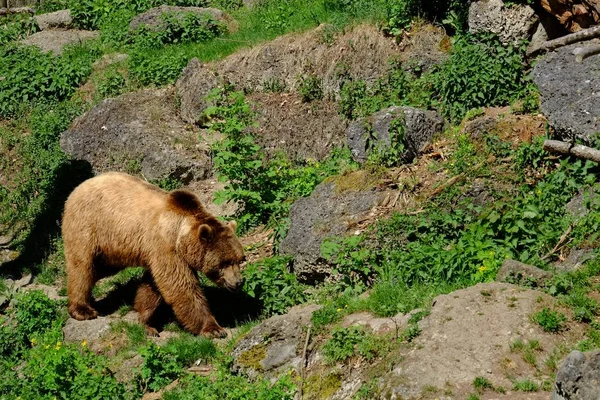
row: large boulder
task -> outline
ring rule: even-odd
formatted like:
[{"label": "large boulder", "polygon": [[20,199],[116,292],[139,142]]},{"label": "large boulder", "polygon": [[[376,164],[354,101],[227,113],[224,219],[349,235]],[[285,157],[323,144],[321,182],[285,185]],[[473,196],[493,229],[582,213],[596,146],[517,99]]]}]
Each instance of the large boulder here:
[{"label": "large boulder", "polygon": [[600,399],[600,349],[585,353],[576,350],[571,352],[561,364],[556,374],[556,380],[551,400],[595,400]]},{"label": "large boulder", "polygon": [[600,132],[600,55],[594,55],[578,63],[572,53],[578,44],[562,47],[555,51],[547,54],[538,61],[533,71],[533,78],[539,89],[541,102],[540,107],[557,135],[562,139],[569,140],[574,136],[589,142]]},{"label": "large boulder", "polygon": [[177,93],[181,100],[181,116],[188,122],[195,122],[206,106],[202,98],[216,85],[214,76],[219,76],[234,84],[237,88],[251,92],[267,91],[275,86],[287,91],[296,92],[304,77],[317,77],[325,95],[339,96],[340,84],[349,77],[356,79],[363,79],[369,84],[374,83],[379,77],[390,69],[389,59],[398,56],[400,52],[393,39],[385,36],[376,27],[360,25],[342,33],[332,34],[324,25],[308,32],[284,35],[264,44],[241,50],[221,61],[205,65],[195,60],[191,60],[177,86]]},{"label": "large boulder", "polygon": [[[434,396],[443,399],[465,399],[473,392],[473,382],[477,376],[484,376],[496,387],[509,388],[505,397],[509,399],[548,399],[548,393],[535,394],[511,392],[513,379],[524,379],[539,375],[538,368],[523,362],[523,353],[510,347],[518,339],[526,346],[533,341],[537,341],[535,354],[536,366],[551,355],[555,347],[561,345],[563,338],[559,335],[544,332],[541,327],[531,320],[531,314],[552,303],[552,298],[542,292],[504,283],[485,283],[436,297],[433,301],[430,315],[419,322],[420,335],[413,340],[411,348],[402,354],[392,371],[384,375],[380,382],[381,398],[421,399],[425,390],[432,393],[451,392],[449,396]],[[543,376],[535,380],[539,384]]]},{"label": "large boulder", "polygon": [[410,107],[399,107],[395,106],[378,112],[370,117],[357,120],[350,125],[346,131],[347,141],[353,156],[357,161],[362,162],[368,158],[368,150],[377,148],[384,149],[390,147],[391,139],[390,129],[393,121],[398,121],[402,124],[404,153],[399,157],[405,162],[410,162],[417,156],[436,134],[441,133],[444,127],[444,118],[435,111],[428,111]]},{"label": "large boulder", "polygon": [[184,69],[181,76],[176,84],[177,97],[180,105],[179,109],[181,119],[188,123],[193,123],[200,122],[201,113],[209,106],[205,99],[208,94],[222,82],[217,74],[196,58],[192,58],[188,64]]},{"label": "large boulder", "polygon": [[69,9],[43,14],[37,15],[34,17],[38,25],[41,30],[56,29],[68,29],[72,27],[72,18]]},{"label": "large boulder", "polygon": [[471,3],[469,9],[468,20],[469,32],[473,34],[482,33],[493,33],[497,35],[502,43],[509,44],[515,44],[524,39],[530,39],[538,22],[538,19],[534,11],[530,6],[517,4],[505,5],[503,0],[482,0]]},{"label": "large boulder", "polygon": [[158,31],[164,28],[164,24],[163,15],[166,14],[174,15],[180,18],[187,14],[193,14],[199,16],[206,15],[223,24],[230,30],[234,30],[235,26],[233,19],[227,13],[215,8],[189,7],[183,7],[162,5],[158,7],[152,8],[134,17],[130,23],[129,28],[132,31],[143,25],[153,30]]},{"label": "large boulder", "polygon": [[84,160],[90,163],[95,173],[99,173],[110,170],[119,170],[142,176],[150,181],[165,179],[175,179],[185,184],[206,178],[211,174],[210,150],[208,145],[199,141],[197,132],[185,125],[176,115],[174,94],[172,88],[155,90],[144,90],[123,95],[116,98],[106,99],[77,119],[67,131],[63,133],[60,142],[63,150],[76,159]]},{"label": "large boulder", "polygon": [[292,369],[299,373],[302,360],[303,345],[306,339],[307,329],[311,322],[312,313],[320,306],[309,305],[295,307],[289,310],[287,314],[272,317],[262,322],[245,335],[236,345],[232,352],[233,360],[232,370],[237,373],[243,372],[252,378],[256,377],[260,374],[270,378],[278,377]]},{"label": "large boulder", "polygon": [[31,45],[39,47],[44,53],[51,53],[55,56],[62,54],[64,47],[68,45],[80,44],[88,40],[99,38],[99,31],[71,30],[43,30],[27,37],[21,40],[20,43],[27,45]]},{"label": "large boulder", "polygon": [[350,228],[363,218],[369,214],[371,210],[382,203],[386,197],[384,192],[378,192],[369,188],[368,177],[364,171],[358,171],[348,175],[340,177],[333,181],[328,181],[317,186],[310,197],[299,199],[290,207],[290,227],[287,235],[280,245],[280,253],[294,256],[293,270],[300,280],[308,282],[315,282],[330,276],[333,267],[329,261],[322,256],[321,247],[326,238],[343,236],[349,234]]}]

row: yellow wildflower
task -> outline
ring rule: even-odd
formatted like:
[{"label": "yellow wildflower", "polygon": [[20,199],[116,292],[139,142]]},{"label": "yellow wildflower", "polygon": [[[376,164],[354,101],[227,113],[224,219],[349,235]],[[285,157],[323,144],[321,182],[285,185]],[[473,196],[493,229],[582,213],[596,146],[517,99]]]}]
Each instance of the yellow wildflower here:
[{"label": "yellow wildflower", "polygon": [[342,311],[342,309],[340,308],[338,308],[337,311],[338,312]]},{"label": "yellow wildflower", "polygon": [[486,267],[482,265],[482,266],[478,268],[479,273],[480,272],[485,272],[483,271],[487,270],[487,267]]},{"label": "yellow wildflower", "polygon": [[56,344],[55,349],[58,350],[61,348],[62,342],[58,341]]},{"label": "yellow wildflower", "polygon": [[31,345],[34,346],[36,343],[36,339],[34,338],[30,340]]},{"label": "yellow wildflower", "polygon": [[81,343],[81,345],[82,347],[86,347],[87,345],[87,341],[84,339]]}]

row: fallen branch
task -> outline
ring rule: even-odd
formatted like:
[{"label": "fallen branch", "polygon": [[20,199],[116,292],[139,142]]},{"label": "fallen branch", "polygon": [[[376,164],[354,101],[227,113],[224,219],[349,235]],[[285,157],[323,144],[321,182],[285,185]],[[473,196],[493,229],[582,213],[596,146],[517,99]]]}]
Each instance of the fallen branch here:
[{"label": "fallen branch", "polygon": [[35,12],[36,11],[32,8],[28,7],[17,7],[15,8],[0,8],[0,16],[3,16],[11,14],[28,13],[34,16]]},{"label": "fallen branch", "polygon": [[311,332],[311,327],[309,324],[307,331],[305,342],[302,355],[300,369],[300,379],[299,396],[300,400],[304,399],[303,398],[303,387],[305,375],[306,354],[309,341]]},{"label": "fallen branch", "polygon": [[576,57],[576,62],[580,63],[585,59],[593,55],[600,54],[600,45],[591,45],[593,46],[579,47],[573,50],[573,53]]},{"label": "fallen branch", "polygon": [[574,145],[570,143],[554,140],[546,140],[543,145],[543,149],[549,152],[572,155],[579,158],[590,160],[600,163],[600,150],[594,149],[586,146],[580,145]]},{"label": "fallen branch", "polygon": [[572,230],[572,225],[569,225],[567,229],[561,236],[559,240],[555,246],[549,253],[542,257],[541,258],[542,261],[547,259],[551,257],[553,255],[559,250],[563,248],[569,242],[565,243],[570,234]]},{"label": "fallen branch", "polygon": [[553,50],[560,47],[577,42],[587,40],[598,37],[600,37],[600,26],[594,26],[594,27],[583,30],[555,39],[547,41],[539,48],[542,50]]}]

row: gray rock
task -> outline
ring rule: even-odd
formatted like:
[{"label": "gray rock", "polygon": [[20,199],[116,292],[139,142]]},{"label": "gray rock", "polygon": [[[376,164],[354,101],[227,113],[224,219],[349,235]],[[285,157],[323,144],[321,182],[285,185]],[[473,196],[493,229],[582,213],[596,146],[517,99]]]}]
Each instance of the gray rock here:
[{"label": "gray rock", "polygon": [[8,249],[0,249],[0,267],[3,265],[15,260],[20,256],[20,252],[14,250]]},{"label": "gray rock", "polygon": [[61,55],[65,46],[75,44],[80,44],[88,40],[99,38],[99,32],[95,31],[75,30],[44,30],[36,33],[20,41],[20,43],[27,45],[31,45],[39,47],[45,54],[51,52],[55,56]]},{"label": "gray rock", "polygon": [[572,52],[582,44],[562,47],[542,57],[535,66],[532,75],[540,93],[540,110],[545,114],[558,137],[565,140],[569,140],[574,136],[588,142],[595,138],[600,130],[600,55],[595,55],[585,59],[582,63],[577,63]]},{"label": "gray rock", "polygon": [[123,95],[113,99],[106,99],[76,120],[68,131],[63,133],[60,141],[62,149],[76,159],[88,161],[96,173],[112,170],[118,170],[140,175],[151,181],[167,178],[176,179],[186,184],[192,181],[206,178],[211,172],[211,165],[208,145],[199,141],[197,132],[191,130],[176,116],[175,101],[172,88],[156,90],[144,90]]},{"label": "gray rock", "polygon": [[511,259],[506,259],[497,274],[496,280],[511,283],[515,283],[528,285],[532,284],[539,287],[544,286],[548,279],[552,278],[552,274],[537,267],[519,262]]},{"label": "gray rock", "polygon": [[513,4],[507,7],[502,0],[482,0],[471,3],[468,18],[469,32],[473,34],[480,33],[492,33],[497,34],[501,42],[507,44],[514,44],[521,40],[530,38],[535,28],[538,21],[537,17],[534,11],[530,6]]},{"label": "gray rock", "polygon": [[80,343],[84,340],[88,342],[97,341],[106,333],[110,330],[110,323],[114,321],[114,319],[109,317],[98,317],[94,319],[82,321],[80,321],[70,318],[67,320],[63,328],[64,338],[65,342]]},{"label": "gray rock", "polygon": [[162,17],[165,13],[177,15],[179,17],[191,13],[197,15],[209,15],[214,19],[227,25],[231,25],[233,21],[231,17],[226,13],[218,9],[214,8],[188,7],[183,7],[162,5],[158,7],[152,8],[133,18],[129,26],[130,31],[132,31],[143,25],[148,27],[153,30],[158,31],[162,29],[164,25]]},{"label": "gray rock", "polygon": [[[351,124],[346,131],[347,141],[354,157],[357,161],[364,162],[367,158],[369,148],[388,148],[390,144],[390,126],[393,120],[403,119],[404,131],[404,141],[405,151],[401,158],[406,162],[412,161],[429,142],[435,134],[441,133],[444,126],[444,119],[436,112],[423,110],[411,107],[398,107],[394,106],[376,113],[370,117],[358,120]],[[372,131],[374,143],[368,143],[368,129]]]},{"label": "gray rock", "polygon": [[312,304],[307,306],[298,306],[290,309],[286,315],[275,316],[265,320],[255,327],[239,341],[232,352],[233,360],[232,370],[237,373],[243,372],[251,378],[255,378],[260,374],[270,378],[276,377],[291,370],[299,372],[306,333],[306,329],[310,322],[312,313],[320,307]]},{"label": "gray rock", "polygon": [[576,350],[571,352],[561,364],[556,374],[556,380],[552,397],[553,400],[596,400],[600,398],[600,350],[583,353]]},{"label": "gray rock", "polygon": [[380,203],[385,196],[383,192],[376,192],[371,190],[361,191],[353,190],[341,191],[336,182],[325,182],[316,187],[310,197],[297,200],[290,208],[290,227],[287,235],[280,245],[280,253],[294,256],[293,271],[301,281],[312,282],[322,280],[331,274],[332,264],[321,255],[321,246],[326,238],[347,235],[349,226],[354,224]]},{"label": "gray rock", "polygon": [[72,24],[72,20],[70,10],[67,9],[54,12],[44,14],[36,15],[35,18],[38,25],[41,30],[56,29],[66,29],[71,28]]},{"label": "gray rock", "polygon": [[558,270],[570,272],[580,269],[586,262],[594,258],[595,254],[594,249],[571,249],[567,259],[561,262],[556,262],[555,266]]},{"label": "gray rock", "polygon": [[219,86],[220,81],[216,74],[204,66],[197,58],[193,58],[184,69],[182,75],[176,84],[176,91],[180,106],[180,116],[185,122],[192,123],[199,123],[201,114],[208,106],[207,102],[204,100],[211,90]]},{"label": "gray rock", "polygon": [[592,187],[584,190],[580,190],[578,194],[571,199],[565,206],[567,213],[575,219],[579,219],[584,217],[588,215],[590,211],[589,205],[594,205],[596,209],[600,201],[597,192],[600,188],[596,187]]}]

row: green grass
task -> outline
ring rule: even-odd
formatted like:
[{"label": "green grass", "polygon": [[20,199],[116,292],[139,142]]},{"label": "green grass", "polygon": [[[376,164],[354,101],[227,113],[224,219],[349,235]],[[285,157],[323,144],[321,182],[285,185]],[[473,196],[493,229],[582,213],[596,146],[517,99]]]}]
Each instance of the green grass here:
[{"label": "green grass", "polygon": [[525,380],[518,380],[514,382],[513,383],[513,389],[517,391],[528,392],[537,392],[540,388],[538,384],[528,379],[523,379]]}]

